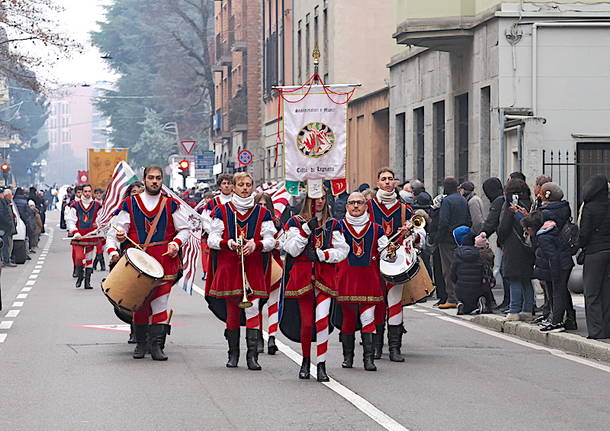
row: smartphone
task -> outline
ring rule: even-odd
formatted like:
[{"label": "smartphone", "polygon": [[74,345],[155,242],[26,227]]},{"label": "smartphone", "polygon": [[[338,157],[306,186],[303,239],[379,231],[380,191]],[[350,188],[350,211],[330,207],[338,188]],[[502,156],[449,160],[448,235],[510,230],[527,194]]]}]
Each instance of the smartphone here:
[{"label": "smartphone", "polygon": [[513,194],[512,197],[512,204],[516,206],[518,206],[519,198],[517,194]]}]

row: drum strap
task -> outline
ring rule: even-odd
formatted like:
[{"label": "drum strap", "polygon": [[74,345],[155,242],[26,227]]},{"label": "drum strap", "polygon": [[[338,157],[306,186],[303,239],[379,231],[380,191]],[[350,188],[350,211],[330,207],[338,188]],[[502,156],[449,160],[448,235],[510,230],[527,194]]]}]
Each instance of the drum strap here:
[{"label": "drum strap", "polygon": [[161,215],[165,210],[165,208],[167,199],[164,195],[161,199],[161,203],[159,206],[160,209],[153,220],[144,243],[142,246],[145,249],[153,244],[149,244],[155,232]]}]

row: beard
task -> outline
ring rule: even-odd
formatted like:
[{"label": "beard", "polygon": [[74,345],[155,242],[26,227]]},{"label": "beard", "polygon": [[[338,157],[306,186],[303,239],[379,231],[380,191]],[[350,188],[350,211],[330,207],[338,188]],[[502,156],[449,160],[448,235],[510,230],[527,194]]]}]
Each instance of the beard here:
[{"label": "beard", "polygon": [[151,188],[147,185],[145,187],[147,193],[154,196],[154,195],[158,195],[161,191],[161,187],[160,187],[157,189],[156,190]]}]

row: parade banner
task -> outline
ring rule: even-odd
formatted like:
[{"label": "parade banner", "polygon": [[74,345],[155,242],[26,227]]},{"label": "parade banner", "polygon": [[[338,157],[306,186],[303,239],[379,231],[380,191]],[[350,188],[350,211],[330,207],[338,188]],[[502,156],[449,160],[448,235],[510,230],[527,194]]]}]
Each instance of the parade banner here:
[{"label": "parade banner", "polygon": [[344,85],[333,90],[333,86],[314,85],[294,91],[282,93],[284,114],[285,172],[286,180],[293,181],[320,180],[346,178],[346,162],[347,142],[346,137],[347,95],[335,91],[339,88],[345,89]]}]

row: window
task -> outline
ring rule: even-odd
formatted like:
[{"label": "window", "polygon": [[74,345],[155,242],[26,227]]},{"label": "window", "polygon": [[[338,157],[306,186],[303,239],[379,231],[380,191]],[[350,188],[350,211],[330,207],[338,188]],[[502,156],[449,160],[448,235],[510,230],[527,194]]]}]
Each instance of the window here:
[{"label": "window", "polygon": [[433,104],[433,155],[435,162],[434,169],[435,193],[442,186],[445,173],[445,101],[441,101]]},{"label": "window", "polygon": [[425,127],[424,122],[424,107],[413,110],[413,124],[415,159],[416,164],[415,169],[415,177],[421,180],[424,180],[424,146],[425,142],[424,137],[424,131]]},{"label": "window", "polygon": [[395,130],[396,148],[395,152],[396,154],[397,160],[402,161],[396,173],[397,177],[404,178],[405,151],[405,147],[406,143],[405,140],[406,136],[405,131],[405,119],[406,121],[405,113],[398,113],[395,118]]},{"label": "window", "polygon": [[324,65],[324,82],[328,82],[329,64],[328,37],[328,13],[326,1],[323,12],[323,46],[321,54],[321,65]]},{"label": "window", "polygon": [[455,168],[458,181],[461,182],[468,180],[469,164],[468,157],[469,159],[469,126],[468,122],[469,118],[468,107],[468,93],[456,96],[455,100],[455,127],[454,131],[455,141],[455,151],[456,155],[455,160]]},{"label": "window", "polygon": [[480,159],[481,179],[488,179],[491,175],[491,100],[490,87],[488,86],[481,89],[480,114]]},{"label": "window", "polygon": [[301,25],[301,21],[298,22],[297,41],[297,56],[298,54],[297,63],[297,69],[298,81],[299,83],[303,83],[302,74],[302,53],[303,55],[302,48],[302,38]]},{"label": "window", "polygon": [[318,48],[319,48],[319,17],[318,19],[319,12],[319,8],[317,5],[314,9],[314,46]]},{"label": "window", "polygon": [[305,56],[306,64],[305,71],[306,77],[304,78],[309,78],[311,71],[310,67],[311,57],[311,47],[310,28],[309,19],[310,15],[308,14],[306,15],[305,34]]}]

